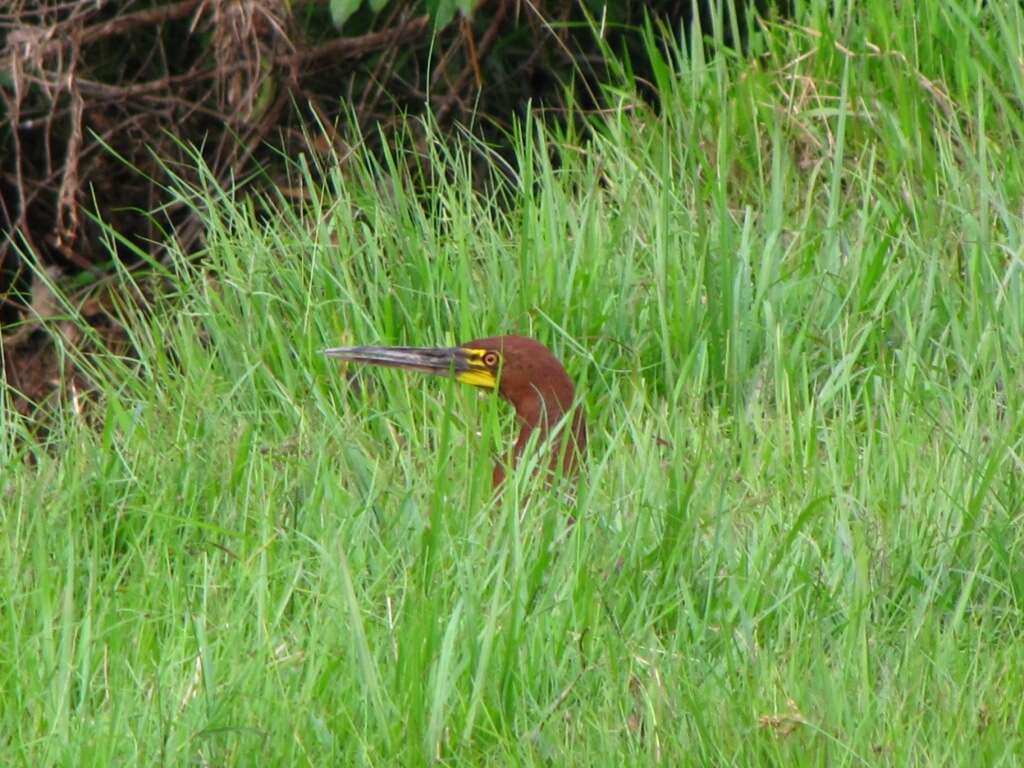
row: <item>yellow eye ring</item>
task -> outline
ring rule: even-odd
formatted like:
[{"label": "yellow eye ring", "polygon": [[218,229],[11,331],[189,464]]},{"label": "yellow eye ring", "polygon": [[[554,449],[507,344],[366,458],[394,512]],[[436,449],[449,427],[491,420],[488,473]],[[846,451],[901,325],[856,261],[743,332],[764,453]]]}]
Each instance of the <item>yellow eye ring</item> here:
[{"label": "yellow eye ring", "polygon": [[497,354],[493,352],[489,352],[484,355],[483,360],[484,364],[489,367],[492,368],[496,367],[499,359]]}]

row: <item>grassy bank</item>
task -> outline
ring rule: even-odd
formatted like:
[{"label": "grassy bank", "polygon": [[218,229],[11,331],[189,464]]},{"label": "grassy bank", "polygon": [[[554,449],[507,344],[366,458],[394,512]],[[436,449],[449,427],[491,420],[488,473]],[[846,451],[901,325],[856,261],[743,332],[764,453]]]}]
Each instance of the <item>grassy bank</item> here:
[{"label": "grassy bank", "polygon": [[[511,164],[478,145],[427,142],[429,185],[402,139],[387,162],[351,157],[302,205],[270,200],[276,215],[214,187],[177,193],[207,214],[207,250],[198,262],[173,256],[146,278],[123,275],[163,294],[156,311],[138,312],[126,297],[123,320],[140,357],[82,356],[102,392],[95,409],[62,406],[46,445],[21,440],[25,425],[4,409],[0,525],[0,760],[7,764],[636,765],[1013,765],[1024,757],[1024,415],[1024,219],[1024,15],[1007,4],[874,2],[800,7],[793,25],[775,25],[753,39],[750,59],[651,42],[659,109],[643,105],[626,69],[584,131],[532,121],[518,128]],[[590,462],[567,531],[565,503],[519,477],[501,505],[490,498],[491,458],[514,430],[507,407],[456,383],[386,371],[348,372],[318,355],[322,347],[350,343],[441,345],[500,332],[530,333],[557,350],[581,388],[591,428]],[[472,184],[483,164],[491,183]]]}]

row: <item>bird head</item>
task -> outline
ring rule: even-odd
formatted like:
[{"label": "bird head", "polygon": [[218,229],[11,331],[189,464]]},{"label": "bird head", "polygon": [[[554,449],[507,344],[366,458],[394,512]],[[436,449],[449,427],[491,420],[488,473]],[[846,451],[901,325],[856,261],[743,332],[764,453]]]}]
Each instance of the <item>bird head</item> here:
[{"label": "bird head", "polygon": [[495,390],[515,407],[520,416],[532,421],[542,413],[552,419],[558,418],[571,408],[574,395],[573,384],[561,363],[546,346],[528,337],[507,335],[480,339],[468,342],[458,348],[467,355],[471,367],[468,371],[456,375],[457,380]]},{"label": "bird head", "polygon": [[542,413],[549,417],[559,417],[571,407],[574,394],[573,385],[561,363],[543,344],[523,336],[506,335],[477,339],[455,347],[440,348],[390,347],[342,347],[323,350],[327,357],[452,377],[461,382],[485,389],[495,390],[515,407],[520,416],[532,421]]}]

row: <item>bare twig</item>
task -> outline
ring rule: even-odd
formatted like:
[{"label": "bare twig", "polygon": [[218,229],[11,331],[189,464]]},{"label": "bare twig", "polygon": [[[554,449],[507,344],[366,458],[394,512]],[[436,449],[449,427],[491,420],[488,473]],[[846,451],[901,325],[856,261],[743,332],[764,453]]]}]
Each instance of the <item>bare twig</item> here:
[{"label": "bare twig", "polygon": [[275,63],[283,65],[299,65],[308,63],[317,59],[330,57],[336,59],[358,59],[392,45],[401,45],[410,42],[423,34],[429,28],[429,17],[422,14],[394,28],[355,37],[343,37],[334,39],[317,47],[276,58]]},{"label": "bare twig", "polygon": [[461,95],[471,75],[475,77],[478,89],[482,88],[482,77],[479,67],[479,59],[486,57],[497,39],[508,12],[510,4],[509,0],[499,0],[499,4],[491,23],[482,38],[478,47],[474,49],[472,41],[471,33],[467,34],[467,44],[469,48],[470,65],[460,76],[445,99],[437,109],[437,119],[439,123],[443,123],[457,102],[461,99]]},{"label": "bare twig", "polygon": [[77,237],[79,226],[78,195],[79,189],[79,163],[82,147],[82,126],[84,110],[84,101],[76,83],[76,72],[79,59],[79,44],[77,35],[73,33],[72,49],[65,87],[69,92],[71,100],[70,129],[65,151],[62,178],[58,194],[55,227],[57,247],[66,254]]}]

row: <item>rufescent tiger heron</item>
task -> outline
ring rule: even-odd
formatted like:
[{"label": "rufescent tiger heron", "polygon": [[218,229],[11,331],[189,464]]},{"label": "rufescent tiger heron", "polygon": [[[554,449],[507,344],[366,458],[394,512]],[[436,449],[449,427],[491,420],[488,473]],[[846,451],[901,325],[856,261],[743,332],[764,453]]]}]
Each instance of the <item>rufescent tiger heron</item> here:
[{"label": "rufescent tiger heron", "polygon": [[[455,347],[441,348],[385,347],[367,346],[328,348],[323,353],[331,358],[453,377],[460,382],[496,391],[515,408],[522,429],[508,459],[513,463],[517,462],[534,432],[540,430],[539,438],[546,439],[553,429],[560,428],[549,448],[553,452],[548,466],[555,476],[561,463],[561,476],[567,477],[576,472],[586,447],[587,434],[583,409],[577,405],[571,417],[571,424],[561,424],[574,405],[574,386],[562,364],[546,346],[531,338],[513,335],[477,339]],[[502,485],[506,475],[505,464],[499,459],[494,468],[492,477],[495,489]]]}]

